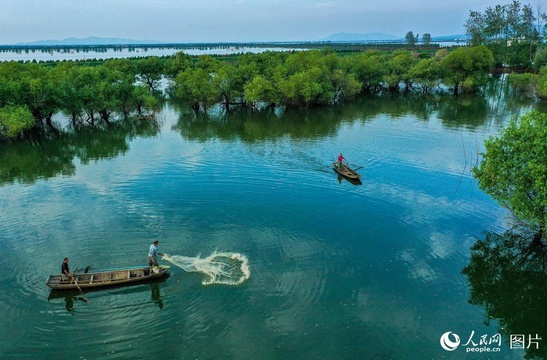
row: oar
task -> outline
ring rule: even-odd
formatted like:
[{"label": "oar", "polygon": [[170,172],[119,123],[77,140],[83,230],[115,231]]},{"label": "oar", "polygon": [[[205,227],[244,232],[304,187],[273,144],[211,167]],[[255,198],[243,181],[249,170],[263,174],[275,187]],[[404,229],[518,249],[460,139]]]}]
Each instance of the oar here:
[{"label": "oar", "polygon": [[74,282],[79,291],[80,295],[82,295],[82,300],[86,302],[87,304],[89,300],[87,298],[84,294],[82,290],[78,284],[75,276],[73,276]]},{"label": "oar", "polygon": [[[73,279],[76,286],[79,291],[80,295],[82,295],[83,299],[81,299],[87,303],[88,301],[87,297],[84,294],[82,290],[77,282],[76,277],[76,272],[80,271],[82,269],[76,269],[73,273],[72,279]],[[84,273],[87,273],[89,269],[90,266],[87,266],[85,269]]]}]

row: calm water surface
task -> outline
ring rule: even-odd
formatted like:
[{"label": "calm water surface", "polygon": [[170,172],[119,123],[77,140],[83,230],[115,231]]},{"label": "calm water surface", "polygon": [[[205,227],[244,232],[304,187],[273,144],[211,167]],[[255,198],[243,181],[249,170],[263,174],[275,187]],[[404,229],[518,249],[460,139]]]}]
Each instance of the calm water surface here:
[{"label": "calm water surface", "polygon": [[0,61],[57,61],[68,60],[73,61],[77,60],[106,59],[136,57],[159,56],[170,56],[182,51],[189,55],[230,55],[242,53],[259,53],[269,51],[286,51],[301,50],[293,48],[271,47],[231,46],[207,46],[195,47],[190,45],[185,47],[145,48],[129,48],[125,47],[120,49],[107,48],[99,50],[81,50],[76,49],[60,50],[55,49],[47,50],[35,49],[11,51],[0,51]]},{"label": "calm water surface", "polygon": [[[470,247],[487,232],[503,232],[506,212],[478,189],[470,173],[487,136],[496,134],[510,117],[531,105],[499,97],[454,99],[368,98],[343,107],[272,114],[235,113],[227,117],[200,117],[170,104],[158,115],[158,123],[120,123],[107,131],[65,132],[56,139],[0,146],[0,244],[3,249],[0,303],[4,312],[0,330],[2,358],[33,359],[397,359],[481,358],[480,354],[466,354],[465,346],[448,353],[438,341],[448,330],[460,335],[464,344],[474,332],[475,340],[501,332],[499,319],[489,319],[484,307],[469,304],[470,286],[461,271],[470,261]],[[71,269],[88,266],[93,270],[144,264],[152,239],[160,239],[160,252],[187,256],[208,255],[216,251],[233,251],[249,257],[251,278],[241,286],[201,285],[203,275],[173,267],[164,281],[86,293],[88,304],[76,293],[58,294],[45,287],[46,275],[59,272],[63,256],[71,257]],[[330,165],[340,151],[363,174],[361,186],[337,178]],[[505,337],[499,353],[483,354],[482,358],[521,359],[525,352],[510,349]]]}]

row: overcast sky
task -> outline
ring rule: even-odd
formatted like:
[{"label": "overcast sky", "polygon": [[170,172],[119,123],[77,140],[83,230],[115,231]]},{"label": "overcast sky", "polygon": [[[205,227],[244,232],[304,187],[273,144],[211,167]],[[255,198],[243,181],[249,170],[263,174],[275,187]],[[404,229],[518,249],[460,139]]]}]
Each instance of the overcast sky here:
[{"label": "overcast sky", "polygon": [[[1,0],[0,13],[0,44],[10,44],[40,40],[59,40],[70,37],[81,38],[93,36],[145,40],[179,42],[277,41],[318,40],[337,32],[358,33],[379,32],[403,37],[410,30],[417,34],[429,33],[433,36],[460,34],[465,32],[463,26],[471,10],[482,11],[489,6],[509,4],[510,0],[354,0],[137,0]],[[535,7],[539,0],[533,0],[531,4]]]}]

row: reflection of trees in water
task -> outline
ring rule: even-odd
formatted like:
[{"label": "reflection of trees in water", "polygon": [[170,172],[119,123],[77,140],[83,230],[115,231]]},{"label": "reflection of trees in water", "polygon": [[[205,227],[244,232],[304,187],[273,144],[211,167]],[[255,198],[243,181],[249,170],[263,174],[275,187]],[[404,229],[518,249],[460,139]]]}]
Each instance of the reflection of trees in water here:
[{"label": "reflection of trees in water", "polygon": [[173,126],[173,130],[180,132],[182,136],[193,140],[204,141],[215,138],[223,140],[231,140],[238,139],[245,142],[250,143],[287,137],[296,138],[314,138],[335,135],[340,123],[340,115],[338,107],[331,107],[320,110],[312,109],[307,111],[287,110],[275,113],[270,111],[253,112],[244,110],[238,110],[215,116],[189,111],[182,112],[178,122]]},{"label": "reflection of trees in water", "polygon": [[509,231],[502,235],[487,233],[484,240],[478,240],[472,248],[471,261],[462,271],[467,277],[470,287],[470,303],[485,308],[487,324],[491,319],[498,319],[500,327],[499,331],[508,342],[510,334],[524,334],[528,346],[528,336],[544,338],[539,343],[539,349],[532,345],[526,352],[528,358],[547,358],[547,287],[547,247],[541,243],[531,242],[528,236]]},{"label": "reflection of trees in water", "polygon": [[127,152],[129,148],[129,141],[137,137],[155,137],[160,128],[156,120],[132,120],[107,123],[101,123],[92,127],[86,126],[76,129],[68,129],[52,132],[44,132],[28,137],[22,141],[0,144],[0,184],[17,182],[31,183],[41,178],[49,178],[59,175],[73,175],[75,171],[74,159],[78,157],[83,164],[102,159],[110,159]]},{"label": "reflection of trees in water", "polygon": [[452,128],[467,127],[475,128],[484,124],[489,119],[490,111],[488,103],[483,97],[472,95],[455,98],[447,95],[388,94],[380,95],[362,96],[347,104],[336,106],[313,108],[305,110],[285,109],[254,111],[235,109],[228,113],[217,108],[213,109],[206,114],[192,111],[182,103],[173,104],[180,113],[180,118],[173,130],[181,133],[184,138],[200,141],[206,141],[213,138],[228,140],[238,139],[250,143],[266,140],[271,140],[288,136],[292,138],[321,138],[335,135],[342,123],[369,121],[379,116],[387,116],[395,119],[409,116],[428,122],[435,113],[446,127]]},{"label": "reflection of trees in water", "polygon": [[[484,95],[469,95],[456,97],[439,95],[391,94],[359,97],[347,104],[302,110],[251,111],[235,109],[228,113],[217,109],[208,114],[193,112],[185,105],[170,100],[170,105],[180,113],[179,122],[172,128],[185,138],[202,142],[216,138],[227,141],[238,140],[251,144],[262,141],[280,139],[286,137],[297,139],[318,139],[335,136],[342,125],[370,121],[380,116],[394,118],[413,117],[426,122],[436,115],[447,128],[474,128],[485,125],[487,121],[502,121],[529,103],[529,99],[523,99],[507,94],[507,88],[504,82],[494,80],[484,88]],[[136,137],[155,137],[160,130],[157,120],[131,120],[98,124],[93,127],[83,126],[46,132],[32,138],[12,143],[0,143],[0,184],[15,182],[31,183],[40,178],[49,178],[59,175],[71,175],[75,172],[74,158],[79,158],[82,163],[115,157],[128,151],[130,140]],[[393,124],[395,130],[397,126],[396,120]]]}]

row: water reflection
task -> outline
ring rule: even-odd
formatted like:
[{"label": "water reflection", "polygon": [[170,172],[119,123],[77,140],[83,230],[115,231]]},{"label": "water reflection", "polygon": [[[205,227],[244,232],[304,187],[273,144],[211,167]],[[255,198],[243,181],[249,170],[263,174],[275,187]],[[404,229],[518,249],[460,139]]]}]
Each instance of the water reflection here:
[{"label": "water reflection", "polygon": [[289,137],[295,139],[308,139],[335,135],[340,125],[340,120],[347,116],[347,108],[335,106],[321,109],[297,110],[288,110],[276,112],[268,111],[253,112],[244,110],[235,110],[227,114],[223,112],[211,114],[196,113],[182,106],[178,123],[173,126],[173,130],[177,131],[186,139],[204,142],[214,138],[224,140],[240,140],[246,143],[252,143]]},{"label": "water reflection", "polygon": [[337,175],[337,179],[339,183],[343,183],[341,182],[344,181],[344,180],[348,182],[353,185],[362,185],[362,183],[360,179],[354,179],[346,178],[341,175],[336,173]]},{"label": "water reflection", "polygon": [[93,126],[83,126],[77,129],[69,128],[52,131],[40,130],[23,140],[11,143],[0,143],[0,184],[19,182],[28,184],[42,178],[51,178],[59,175],[68,176],[74,175],[76,167],[73,161],[78,157],[83,164],[103,159],[110,159],[127,152],[129,148],[129,142],[138,137],[155,137],[161,128],[156,120],[136,120],[132,119]]},{"label": "water reflection", "polygon": [[[63,299],[65,303],[65,307],[68,312],[74,312],[79,302],[89,303],[84,295],[75,290],[51,290],[48,296],[48,301],[54,301],[59,299]],[[86,294],[97,294],[104,293],[110,295],[112,291],[117,292],[121,295],[125,296],[129,296],[132,294],[144,293],[147,289],[146,284],[131,284],[119,286],[112,286],[94,289],[86,289]],[[156,279],[149,282],[152,303],[156,305],[161,309],[163,309],[164,305],[162,297],[161,298],[160,284],[165,282],[169,276],[168,273],[164,278]]]},{"label": "water reflection", "polygon": [[[411,116],[427,123],[431,118],[439,119],[442,125],[451,129],[463,128],[472,129],[485,125],[488,121],[501,122],[521,109],[524,99],[519,100],[507,95],[507,87],[502,80],[494,79],[485,89],[483,95],[473,95],[456,97],[445,95],[420,96],[413,94],[405,94],[374,96],[361,96],[348,104],[306,110],[280,109],[254,112],[241,109],[235,109],[227,113],[220,107],[213,109],[207,114],[193,112],[184,104],[172,101],[165,109],[172,106],[178,114],[178,121],[171,127],[185,139],[203,142],[213,139],[228,141],[238,140],[250,144],[281,139],[323,139],[335,137],[342,126],[372,121],[380,116],[395,120]],[[130,141],[138,137],[154,137],[159,133],[161,126],[156,119],[148,120],[133,120],[108,123],[100,123],[94,127],[82,126],[77,128],[58,126],[56,131],[43,131],[25,140],[8,143],[0,143],[0,185],[13,182],[32,183],[38,179],[55,177],[59,175],[72,176],[75,172],[74,159],[79,158],[83,164],[103,159],[110,159],[128,152]]]},{"label": "water reflection", "polygon": [[[505,121],[504,117],[491,116],[500,112],[498,101],[493,98],[501,91],[505,94],[507,88],[492,86],[492,97],[481,95],[468,95],[456,97],[449,95],[433,95],[425,96],[413,94],[405,94],[362,96],[349,103],[344,105],[302,110],[280,109],[276,111],[266,110],[255,112],[243,110],[235,110],[228,113],[219,108],[213,109],[206,114],[193,112],[183,104],[176,105],[180,115],[179,119],[173,130],[179,132],[183,138],[203,142],[215,138],[226,140],[237,139],[249,143],[286,137],[297,138],[323,138],[335,135],[342,122],[347,123],[370,121],[381,115],[393,118],[414,117],[427,123],[434,115],[447,128],[456,129],[461,128],[474,129],[484,125],[491,119]],[[522,108],[522,102],[514,101],[504,103],[504,114],[512,114]],[[500,84],[498,80],[491,80],[495,84]]]},{"label": "water reflection", "polygon": [[76,291],[61,291],[51,290],[48,297],[48,301],[59,299],[64,299],[65,307],[68,312],[75,312],[75,303],[82,302],[87,303],[86,298]]},{"label": "water reflection", "polygon": [[158,283],[157,282],[153,282],[150,284],[151,294],[151,298],[154,303],[157,304],[160,309],[163,309],[163,300],[161,299],[160,288]]},{"label": "water reflection", "polygon": [[509,231],[501,235],[487,232],[484,240],[478,240],[471,249],[472,253],[470,263],[463,270],[463,274],[467,276],[471,292],[469,303],[480,306],[485,309],[485,323],[488,324],[493,319],[498,319],[500,325],[499,332],[505,340],[509,343],[511,334],[521,334],[525,336],[525,343],[527,357],[547,359],[547,347],[541,343],[538,349],[529,339],[539,336],[545,338],[547,334],[547,307],[547,249],[542,243],[531,242],[529,237]]}]

